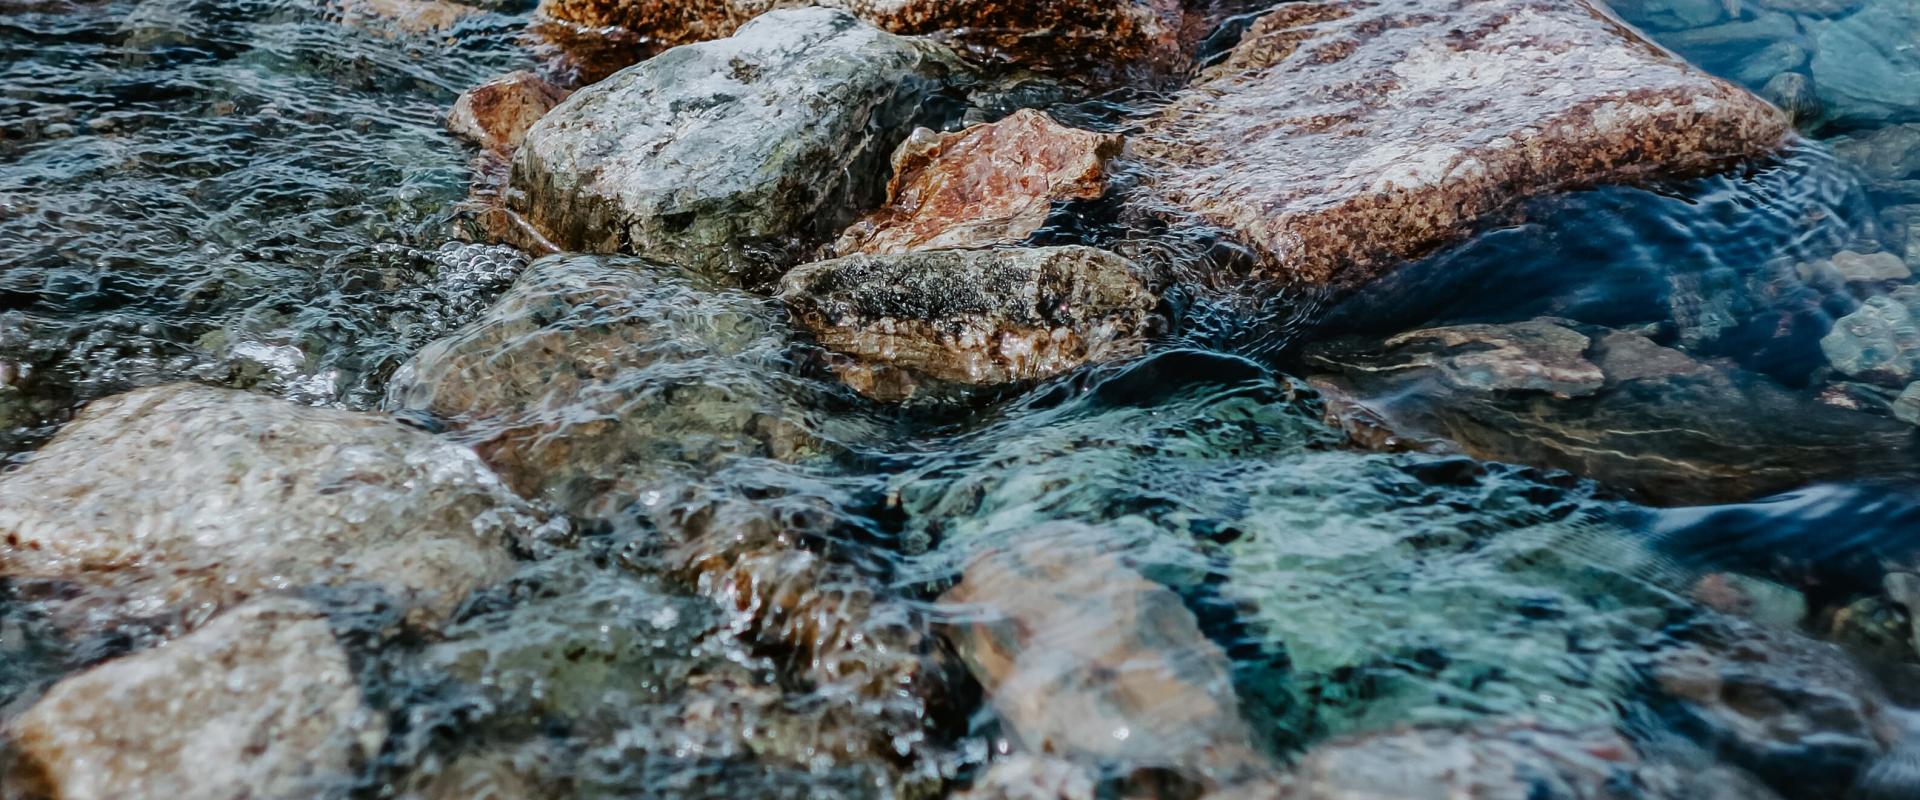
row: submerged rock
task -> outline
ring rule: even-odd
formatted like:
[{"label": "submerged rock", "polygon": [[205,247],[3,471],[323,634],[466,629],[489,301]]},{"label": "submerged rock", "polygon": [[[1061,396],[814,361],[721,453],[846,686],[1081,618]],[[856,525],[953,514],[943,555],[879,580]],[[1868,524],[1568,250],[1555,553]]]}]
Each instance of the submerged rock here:
[{"label": "submerged rock", "polygon": [[836,10],[802,9],[769,13],[727,39],[674,49],[576,93],[531,128],[513,163],[509,205],[562,249],[637,254],[753,284],[771,279],[879,200],[887,157],[917,124],[938,124],[944,112],[938,96],[962,74],[958,64],[938,45],[888,34]]},{"label": "submerged rock", "polygon": [[382,35],[422,35],[442,32],[473,16],[484,13],[482,9],[448,0],[333,0],[331,11],[339,16],[342,22]]},{"label": "submerged rock", "polygon": [[56,683],[32,707],[8,723],[5,730],[20,758],[13,797],[43,796],[60,800],[120,800],[124,798],[238,798],[283,799],[338,796],[357,783],[359,766],[377,754],[386,732],[383,718],[362,708],[361,695],[346,653],[336,643],[325,616],[304,601],[275,597],[258,599],[224,613],[192,633],[149,650],[113,660]]},{"label": "submerged rock", "polygon": [[1263,276],[1349,289],[1455,238],[1524,198],[1574,187],[1685,175],[1776,148],[1789,128],[1785,115],[1757,97],[1680,62],[1584,1],[1458,0],[1422,4],[1342,2],[1287,3],[1258,21],[1234,51],[1129,140],[1130,152],[1155,171],[1146,193],[1155,211],[1166,205],[1246,241],[1268,261]]},{"label": "submerged rock", "polygon": [[1475,325],[1410,332],[1377,343],[1353,338],[1310,346],[1307,363],[1338,373],[1315,380],[1354,400],[1401,438],[1446,441],[1475,457],[1558,468],[1591,477],[1646,502],[1662,504],[1737,501],[1822,480],[1857,476],[1912,474],[1913,444],[1910,431],[1892,420],[1835,408],[1795,394],[1764,377],[1715,362],[1705,362],[1631,332],[1600,331],[1561,320],[1543,319],[1509,325]]},{"label": "submerged rock", "polygon": [[427,619],[444,617],[473,589],[503,577],[513,563],[507,547],[546,525],[468,450],[378,415],[315,408],[237,391],[177,383],[94,401],[18,471],[0,477],[0,572],[13,577],[55,578],[100,585],[131,614],[152,615],[181,604],[229,604],[262,592],[309,585],[376,586]]},{"label": "submerged rock", "polygon": [[1142,335],[1149,332],[1160,299],[1136,266],[1120,256],[1091,248],[1074,246],[1023,250],[943,250],[884,256],[851,256],[796,268],[782,281],[780,297],[794,310],[795,318],[828,348],[854,357],[854,363],[842,368],[842,377],[857,390],[883,400],[913,396],[921,380],[965,386],[988,386],[1042,379],[1100,359],[1136,351]]},{"label": "submerged rock", "polygon": [[451,131],[487,150],[502,154],[509,153],[519,146],[528,130],[569,94],[528,71],[515,71],[462,93],[449,113],[447,125]]},{"label": "submerged rock", "polygon": [[1044,225],[1056,202],[1098,199],[1106,188],[1105,162],[1119,151],[1122,137],[1064,127],[1038,111],[1022,110],[1004,120],[942,135],[922,128],[893,155],[893,174],[886,206],[848,229],[834,246],[837,254],[890,254],[919,250],[980,247],[1023,242]]},{"label": "submerged rock", "polygon": [[978,555],[967,565],[960,584],[941,599],[958,618],[952,627],[956,648],[984,688],[1009,737],[1030,753],[1052,755],[1088,765],[1118,762],[1124,771],[1155,767],[1180,772],[1204,786],[1229,785],[1257,777],[1269,769],[1241,715],[1225,653],[1205,636],[1178,594],[1141,576],[1114,557],[1091,549],[1082,532],[1068,525],[1038,526],[1022,543]]},{"label": "submerged rock", "polygon": [[1811,71],[1813,82],[1830,119],[1853,124],[1920,120],[1920,58],[1920,50],[1913,43],[1920,40],[1920,5],[1907,0],[1873,0],[1857,12],[1832,19],[1809,19],[1804,23],[1814,44]]},{"label": "submerged rock", "polygon": [[1821,348],[1836,371],[1848,376],[1868,380],[1894,387],[1902,387],[1920,377],[1920,286],[1902,286],[1891,292],[1867,298],[1858,310],[1836,321],[1831,331],[1819,341]]}]

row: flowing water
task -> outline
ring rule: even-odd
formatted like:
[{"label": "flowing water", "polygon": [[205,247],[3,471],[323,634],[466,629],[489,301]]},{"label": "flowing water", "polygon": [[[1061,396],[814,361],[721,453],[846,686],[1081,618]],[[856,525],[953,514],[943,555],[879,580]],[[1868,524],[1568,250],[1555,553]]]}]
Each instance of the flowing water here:
[{"label": "flowing water", "polygon": [[[1787,635],[1855,644],[1833,613],[1877,592],[1886,561],[1914,563],[1913,434],[1892,416],[1898,390],[1835,376],[1819,343],[1839,320],[1912,279],[1844,280],[1810,267],[1846,249],[1920,263],[1920,165],[1903,172],[1848,143],[1906,118],[1869,98],[1806,119],[1807,137],[1769,161],[1675,185],[1594,190],[1549,199],[1343,303],[1305,296],[1259,302],[1196,289],[1147,354],[962,407],[879,407],[843,389],[773,301],[637,259],[527,255],[472,240],[470,151],[441,128],[459,91],[537,60],[521,39],[529,7],[495,6],[424,34],[312,0],[0,0],[0,457],[20,462],[88,400],[183,378],[403,418],[468,445],[511,449],[536,466],[508,481],[556,505],[571,527],[429,634],[353,592],[320,597],[388,734],[376,757],[328,791],[354,797],[707,797],[921,796],[963,783],[1012,747],[1018,712],[995,704],[950,642],[978,611],[947,594],[968,564],[1030,544],[1114,557],[1148,586],[1110,606],[1079,608],[1074,629],[1032,644],[1039,660],[1074,636],[1178,659],[1177,648],[1219,649],[1253,748],[1281,762],[1327,739],[1414,723],[1620,729],[1681,764],[1738,764],[1811,798],[1874,760],[1777,749],[1712,731],[1713,711],[1678,702],[1659,676],[1674,655]],[[1475,442],[1468,455],[1419,447],[1362,450],[1329,421],[1320,345],[1443,325],[1516,323],[1546,317],[1591,333],[1626,330],[1734,376],[1713,388],[1568,411],[1482,406],[1434,413],[1438,430]],[[476,427],[442,413],[426,372],[461,375],[460,347],[534,348],[554,333],[616,343],[607,370],[534,418]],[[0,597],[0,718],[20,713],[55,679],[159,640],[152,621],[76,628],[48,609],[73,588],[12,582]],[[1828,22],[1762,8],[1646,1],[1619,10],[1691,59],[1761,90],[1773,85],[1755,52],[1787,60]],[[1642,422],[1676,450],[1777,472],[1687,484],[1538,444]],[[1054,237],[1177,253],[1191,272],[1233,261],[1231,253],[1121,227],[1094,208]],[[1199,635],[1145,646],[1122,605],[1164,595],[1192,613]],[[1898,699],[1920,656],[1908,645],[1850,651]],[[1451,390],[1420,381],[1354,390],[1420,408]],[[1122,126],[1138,105],[1056,108],[1061,119]],[[507,382],[551,401],[567,377],[535,373]],[[1133,781],[1144,756],[1103,762],[1100,780]],[[1743,586],[1738,603],[1703,601],[1702,580]],[[458,331],[443,353],[400,368],[427,344]],[[566,450],[592,433],[610,442],[603,451]],[[1811,493],[1736,505],[1813,483]]]}]

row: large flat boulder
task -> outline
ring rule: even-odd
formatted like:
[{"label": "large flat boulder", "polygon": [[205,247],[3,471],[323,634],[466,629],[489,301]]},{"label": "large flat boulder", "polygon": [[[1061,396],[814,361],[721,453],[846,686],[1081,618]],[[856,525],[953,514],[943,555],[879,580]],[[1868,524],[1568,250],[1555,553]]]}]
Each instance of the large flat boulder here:
[{"label": "large flat boulder", "polygon": [[838,10],[798,9],[762,15],[727,39],[676,48],[580,91],[548,113],[527,133],[512,165],[509,205],[563,250],[636,254],[753,283],[771,279],[881,199],[889,156],[918,124],[940,125],[939,95],[962,70],[939,45],[889,34]]},{"label": "large flat boulder", "polygon": [[1285,4],[1257,21],[1235,50],[1129,139],[1130,153],[1156,171],[1143,202],[1221,229],[1251,245],[1264,259],[1260,277],[1350,289],[1460,236],[1526,197],[1575,187],[1679,176],[1772,150],[1789,128],[1785,114],[1745,91],[1690,67],[1584,0],[1437,0],[1417,3],[1332,0]]},{"label": "large flat boulder", "polygon": [[883,400],[911,397],[923,385],[990,386],[1043,379],[1093,361],[1137,351],[1159,305],[1159,297],[1139,268],[1125,258],[1094,248],[1073,246],[1041,249],[941,250],[882,256],[853,256],[797,267],[782,280],[780,293],[800,322],[828,348],[853,357],[840,371],[854,389]]},{"label": "large flat boulder", "polygon": [[282,597],[260,598],[224,613],[196,631],[155,648],[111,661],[55,683],[33,706],[7,724],[5,731],[20,759],[11,796],[43,796],[60,800],[161,800],[166,798],[282,800],[342,796],[357,783],[359,765],[376,756],[386,733],[385,718],[366,709],[346,652],[337,644],[324,614],[303,601]]},{"label": "large flat boulder", "polygon": [[0,477],[0,572],[11,577],[63,579],[101,587],[133,614],[154,614],[182,604],[230,604],[261,592],[312,585],[378,587],[428,619],[444,616],[471,590],[503,577],[513,567],[508,544],[546,524],[469,450],[379,415],[306,407],[275,398],[189,384],[174,384],[94,401],[18,471]]}]

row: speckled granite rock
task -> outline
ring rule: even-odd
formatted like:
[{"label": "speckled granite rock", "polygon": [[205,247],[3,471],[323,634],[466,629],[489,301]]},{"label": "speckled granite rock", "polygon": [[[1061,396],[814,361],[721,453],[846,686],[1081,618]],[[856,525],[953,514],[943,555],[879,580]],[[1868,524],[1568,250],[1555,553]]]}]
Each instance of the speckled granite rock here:
[{"label": "speckled granite rock", "polygon": [[1583,0],[1451,0],[1414,4],[1332,0],[1286,4],[1259,20],[1231,55],[1128,140],[1131,154],[1159,173],[1146,195],[1149,210],[1177,209],[1244,240],[1266,258],[1260,276],[1341,288],[1359,285],[1464,233],[1526,197],[1580,186],[1686,174],[1775,149],[1789,128],[1784,113],[1742,90],[1709,76],[1667,54]]},{"label": "speckled granite rock", "polygon": [[449,113],[447,124],[452,132],[490,151],[507,154],[518,147],[528,130],[543,116],[569,94],[528,71],[515,71],[462,93]]},{"label": "speckled granite rock", "polygon": [[841,9],[888,31],[909,35],[929,35],[985,57],[1010,59],[1038,67],[1133,64],[1169,71],[1185,68],[1210,18],[1195,12],[1203,3],[1172,3],[1159,0],[679,0],[543,0],[539,11],[547,17],[589,27],[614,26],[634,31],[650,41],[672,46],[726,37],[750,20],[772,10],[816,6]]},{"label": "speckled granite rock", "polygon": [[1022,242],[1043,226],[1055,202],[1098,198],[1106,188],[1105,162],[1119,150],[1122,137],[1064,127],[1037,111],[1023,110],[1004,120],[942,135],[921,128],[895,153],[886,206],[846,230],[835,245],[837,254],[883,254],[946,248],[968,248]]},{"label": "speckled granite rock", "polygon": [[796,319],[830,349],[851,355],[855,362],[842,369],[842,377],[857,390],[884,400],[912,396],[919,378],[972,387],[1042,379],[1099,359],[1120,355],[1137,348],[1140,336],[1148,330],[1160,300],[1135,264],[1105,251],[1076,246],[1044,249],[927,251],[893,256],[851,256],[796,268],[782,281],[780,297],[793,309]]},{"label": "speckled granite rock", "polygon": [[562,249],[639,254],[752,284],[770,280],[881,199],[887,158],[918,124],[938,125],[944,107],[936,98],[962,70],[938,45],[888,34],[837,10],[799,9],[761,16],[727,39],[674,49],[575,93],[530,129],[513,162],[509,205]]},{"label": "speckled granite rock", "polygon": [[1437,442],[1479,458],[1563,469],[1595,479],[1646,503],[1736,502],[1814,482],[1874,474],[1911,475],[1915,450],[1910,429],[1894,420],[1826,406],[1783,388],[1766,378],[1719,362],[1703,361],[1634,333],[1597,329],[1560,320],[1541,319],[1509,325],[1471,325],[1410,332],[1384,340],[1338,339],[1309,346],[1305,361],[1330,373],[1313,379],[1339,399],[1341,421],[1369,423],[1347,426],[1370,442],[1392,449],[1421,449]]},{"label": "speckled granite rock", "polygon": [[1036,527],[1022,543],[976,556],[966,567],[961,583],[940,600],[957,618],[951,634],[961,655],[985,689],[1007,735],[1026,751],[1051,755],[1084,764],[1119,763],[1130,769],[1160,767],[1190,774],[1186,777],[1205,786],[1231,785],[1260,777],[1271,769],[1241,717],[1225,653],[1207,639],[1177,593],[1138,574],[1115,557],[1091,549],[1071,524]]},{"label": "speckled granite rock", "polygon": [[501,578],[512,566],[508,545],[546,524],[468,450],[378,415],[312,408],[265,396],[178,383],[94,401],[18,471],[0,477],[0,572],[16,577],[60,578],[98,585],[123,602],[128,614],[154,614],[183,603],[231,604],[256,593],[309,585],[376,585],[429,619],[446,615],[473,589]]},{"label": "speckled granite rock", "polygon": [[41,795],[59,800],[160,800],[165,798],[285,800],[340,796],[357,783],[359,765],[376,756],[386,733],[384,718],[363,708],[352,668],[321,613],[301,600],[273,597],[258,599],[224,613],[196,631],[155,648],[111,661],[55,683],[33,706],[7,724],[6,733],[22,758],[20,783],[8,797]]}]

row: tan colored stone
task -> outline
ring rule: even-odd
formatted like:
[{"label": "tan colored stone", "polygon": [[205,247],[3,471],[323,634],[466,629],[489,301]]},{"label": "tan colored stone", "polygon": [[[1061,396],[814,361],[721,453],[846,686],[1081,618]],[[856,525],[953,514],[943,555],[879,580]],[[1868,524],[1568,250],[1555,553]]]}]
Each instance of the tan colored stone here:
[{"label": "tan colored stone", "polygon": [[509,153],[521,143],[526,131],[569,94],[528,71],[516,71],[464,92],[450,111],[447,124],[453,133],[488,150],[503,154]]},{"label": "tan colored stone", "polygon": [[1105,191],[1105,164],[1120,148],[1122,137],[1064,127],[1037,110],[1021,110],[1007,119],[941,135],[922,128],[895,152],[887,205],[848,229],[835,246],[839,254],[882,254],[946,248],[966,248],[1022,242],[1043,226],[1055,202],[1096,199]]},{"label": "tan colored stone", "polygon": [[376,755],[386,732],[383,718],[364,709],[348,656],[337,644],[324,615],[303,601],[277,597],[256,600],[227,612],[186,636],[61,680],[5,729],[23,760],[22,785],[1,794],[10,797],[41,795],[58,800],[236,800],[282,800],[338,796],[355,784],[357,764]]},{"label": "tan colored stone", "polygon": [[1245,240],[1268,262],[1256,276],[1350,289],[1461,236],[1524,198],[1576,187],[1682,175],[1774,149],[1788,131],[1786,115],[1763,101],[1680,61],[1585,0],[1440,0],[1418,3],[1329,0],[1286,4],[1257,21],[1234,52],[1129,139],[1130,152],[1158,173],[1147,193],[1154,209],[1173,208]]},{"label": "tan colored stone", "polygon": [[445,0],[335,0],[333,8],[343,23],[381,34],[429,34],[445,31],[466,18],[482,13],[481,9]]}]

